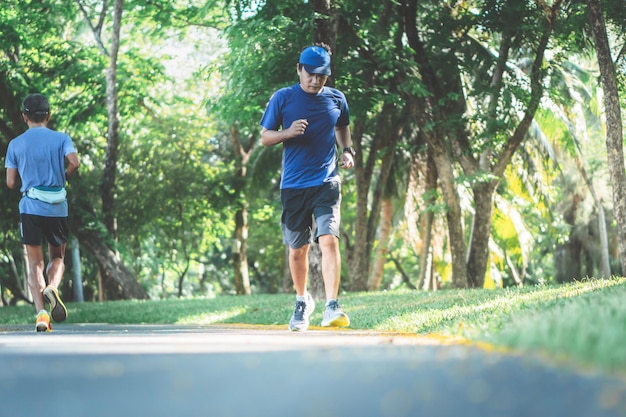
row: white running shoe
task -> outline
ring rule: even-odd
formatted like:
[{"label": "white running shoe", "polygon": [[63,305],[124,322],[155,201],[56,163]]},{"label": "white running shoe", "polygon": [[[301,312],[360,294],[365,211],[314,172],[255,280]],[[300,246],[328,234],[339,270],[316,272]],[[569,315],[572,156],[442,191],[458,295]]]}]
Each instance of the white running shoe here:
[{"label": "white running shoe", "polygon": [[309,325],[309,319],[315,308],[315,302],[312,296],[307,292],[305,301],[296,301],[295,306],[294,312],[289,323],[289,331],[304,331],[308,329]]}]

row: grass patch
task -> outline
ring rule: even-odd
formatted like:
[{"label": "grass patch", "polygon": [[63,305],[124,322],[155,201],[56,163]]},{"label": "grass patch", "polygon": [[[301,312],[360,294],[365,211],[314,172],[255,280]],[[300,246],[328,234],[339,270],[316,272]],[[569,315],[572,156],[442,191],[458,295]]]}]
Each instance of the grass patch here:
[{"label": "grass patch", "polygon": [[[614,278],[606,280],[590,280],[563,285],[504,289],[500,290],[449,290],[434,292],[400,290],[391,292],[349,293],[341,297],[341,305],[349,315],[354,329],[460,336],[473,341],[480,341],[523,351],[540,352],[576,365],[582,365],[626,375],[626,278]],[[286,325],[292,312],[294,295],[290,294],[256,295],[244,297],[222,296],[215,298],[117,301],[100,303],[67,303],[70,323],[153,324],[205,325],[221,323],[233,323],[271,325]],[[33,324],[35,310],[30,304],[0,308],[0,324]],[[321,320],[321,302],[312,316],[312,325],[318,325]]]}]

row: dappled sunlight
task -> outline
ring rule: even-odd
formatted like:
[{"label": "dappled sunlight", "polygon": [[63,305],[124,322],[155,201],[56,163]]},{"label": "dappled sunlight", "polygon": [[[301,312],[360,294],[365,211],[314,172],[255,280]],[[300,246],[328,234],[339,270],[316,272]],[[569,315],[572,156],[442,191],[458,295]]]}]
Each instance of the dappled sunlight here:
[{"label": "dappled sunlight", "polygon": [[189,325],[206,325],[220,323],[245,313],[247,308],[232,308],[226,311],[215,311],[197,314],[182,317],[174,324]]},{"label": "dappled sunlight", "polygon": [[[548,309],[541,311],[535,311],[523,316],[515,317],[495,335],[491,339],[500,344],[526,350],[540,350],[568,360],[575,359],[578,363],[591,364],[615,372],[623,372],[626,368],[626,348],[623,342],[626,332],[624,325],[626,314],[624,307],[624,285],[619,286],[604,286],[605,290],[592,297],[581,293],[583,297],[565,302],[556,302]],[[594,285],[595,289],[601,289],[601,285]],[[624,280],[614,280],[616,284]],[[565,352],[563,346],[567,346]]]},{"label": "dappled sunlight", "polygon": [[[552,306],[572,298],[604,288],[623,284],[626,280],[622,278],[609,280],[590,280],[584,283],[576,282],[557,288],[553,287],[522,289],[508,289],[500,291],[486,293],[496,297],[478,303],[476,297],[486,294],[469,293],[455,292],[442,297],[422,298],[412,303],[404,303],[400,311],[372,327],[376,330],[388,330],[392,329],[409,332],[424,333],[443,331],[443,334],[456,335],[465,335],[477,329],[485,331],[484,327],[490,325],[483,320],[486,312],[494,318],[503,315],[503,321],[507,321],[510,314],[516,311],[529,308],[536,304],[544,306]],[[455,305],[450,306],[450,301],[455,302],[454,298],[458,299]],[[496,326],[501,325],[502,321],[496,320]],[[351,307],[359,311],[358,307]],[[449,325],[456,322],[458,325]]]}]

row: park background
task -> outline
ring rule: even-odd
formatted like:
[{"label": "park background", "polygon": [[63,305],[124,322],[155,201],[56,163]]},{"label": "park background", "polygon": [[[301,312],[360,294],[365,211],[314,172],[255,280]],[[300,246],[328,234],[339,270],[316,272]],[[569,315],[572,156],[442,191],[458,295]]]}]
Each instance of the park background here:
[{"label": "park background", "polygon": [[[260,118],[272,91],[297,82],[295,66],[301,48],[322,40],[333,49],[333,74],[328,83],[344,91],[350,105],[356,168],[342,174],[342,293],[455,289],[536,286],[623,275],[626,257],[622,116],[626,69],[623,1],[426,1],[408,0],[375,2],[315,0],[236,1],[6,0],[0,12],[0,155],[4,158],[9,141],[27,128],[20,117],[20,101],[30,92],[48,95],[53,110],[50,127],[70,134],[83,161],[79,174],[68,183],[71,235],[62,292],[66,301],[187,298],[292,292],[279,225],[280,147],[266,148],[260,144]],[[2,305],[27,303],[25,254],[19,238],[19,193],[0,186],[0,280]],[[312,291],[320,293],[319,251],[311,251]]]}]

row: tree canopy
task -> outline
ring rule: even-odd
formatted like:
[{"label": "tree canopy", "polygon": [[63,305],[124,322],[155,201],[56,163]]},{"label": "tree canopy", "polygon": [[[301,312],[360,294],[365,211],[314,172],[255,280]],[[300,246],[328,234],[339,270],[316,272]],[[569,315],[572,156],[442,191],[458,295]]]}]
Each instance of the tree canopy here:
[{"label": "tree canopy", "polygon": [[[600,9],[606,26],[610,60],[599,67],[587,3],[565,0],[445,2],[339,0],[335,1],[124,1],[114,79],[110,78],[115,10],[110,1],[80,0],[10,1],[0,11],[0,154],[4,157],[9,141],[27,129],[20,116],[20,102],[30,91],[47,94],[53,111],[50,127],[69,133],[84,163],[78,176],[68,183],[71,228],[80,245],[87,299],[197,296],[224,293],[274,292],[290,289],[285,277],[285,252],[279,225],[280,148],[260,147],[260,118],[272,91],[297,82],[295,65],[301,48],[322,40],[332,45],[333,77],[328,81],[346,93],[350,107],[357,167],[345,175],[342,217],[343,291],[359,291],[398,287],[491,287],[555,281],[622,273],[619,224],[623,215],[615,208],[605,139],[616,126],[605,119],[607,88],[600,80],[601,70],[611,64],[617,80],[611,90],[623,109],[626,68],[623,4],[616,0],[603,0]],[[3,302],[25,300],[23,253],[17,228],[19,194],[0,186],[0,279]],[[112,116],[120,122],[115,156],[111,154]],[[107,197],[101,192],[113,166],[115,176]],[[109,94],[112,82],[118,94]]]}]

